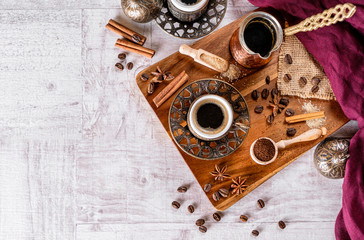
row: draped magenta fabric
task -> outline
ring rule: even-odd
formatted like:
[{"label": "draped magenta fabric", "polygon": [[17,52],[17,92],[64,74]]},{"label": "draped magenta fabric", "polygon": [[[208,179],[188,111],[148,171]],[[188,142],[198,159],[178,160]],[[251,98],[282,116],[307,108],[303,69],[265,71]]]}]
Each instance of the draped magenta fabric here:
[{"label": "draped magenta fabric", "polygon": [[[357,121],[360,129],[351,140],[349,149],[350,157],[347,162],[343,188],[342,208],[336,220],[335,230],[336,238],[342,240],[350,239],[357,240],[364,240],[364,136],[364,25],[364,0],[347,0],[357,6],[357,10],[353,17],[347,20],[328,27],[321,28],[315,31],[295,34],[313,56],[318,60],[323,67],[338,101],[347,117]],[[248,0],[253,4],[259,7],[272,7],[280,11],[287,19],[290,25],[293,25],[308,17],[321,12],[326,9],[333,7],[340,3],[347,2],[343,0],[303,0],[299,1],[295,0]]]}]

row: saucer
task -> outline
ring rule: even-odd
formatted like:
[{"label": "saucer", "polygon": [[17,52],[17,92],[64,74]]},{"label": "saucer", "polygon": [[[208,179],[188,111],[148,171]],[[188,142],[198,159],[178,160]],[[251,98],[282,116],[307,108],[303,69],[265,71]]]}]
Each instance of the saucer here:
[{"label": "saucer", "polygon": [[226,11],[227,5],[227,0],[210,0],[207,6],[207,10],[199,18],[192,22],[183,22],[174,17],[170,12],[167,6],[167,1],[164,1],[163,7],[160,12],[155,19],[156,23],[162,30],[171,35],[178,38],[187,39],[194,39],[202,37],[210,33],[217,28],[220,23],[224,17]]},{"label": "saucer", "polygon": [[[215,79],[203,79],[191,83],[180,91],[174,99],[170,108],[168,119],[171,135],[176,144],[185,152],[190,155],[197,158],[207,160],[212,160],[228,156],[240,147],[248,133],[250,125],[249,113],[246,101],[236,88],[229,84],[223,81]],[[227,134],[218,140],[210,141],[206,141],[198,138],[191,133],[187,124],[187,114],[190,106],[195,99],[206,94],[214,94],[224,98],[231,104],[234,116],[233,118],[235,123],[239,121],[245,128],[232,126],[229,130]]]}]

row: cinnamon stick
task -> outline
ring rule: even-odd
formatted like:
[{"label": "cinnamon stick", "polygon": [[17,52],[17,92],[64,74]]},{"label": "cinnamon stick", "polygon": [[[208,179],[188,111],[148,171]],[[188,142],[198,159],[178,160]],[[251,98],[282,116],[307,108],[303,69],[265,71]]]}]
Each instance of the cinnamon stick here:
[{"label": "cinnamon stick", "polygon": [[110,19],[107,26],[105,26],[111,30],[108,26],[109,25],[110,25],[117,29],[121,32],[124,33],[123,35],[117,32],[116,33],[128,39],[129,40],[134,42],[140,45],[142,45],[145,43],[146,39],[146,37],[130,29],[115,21],[111,19]]},{"label": "cinnamon stick", "polygon": [[105,27],[110,30],[119,35],[120,35],[125,38],[131,41],[133,41],[131,36],[117,28],[112,25],[108,24]]},{"label": "cinnamon stick", "polygon": [[[153,57],[154,53],[152,54],[148,52],[136,49],[135,48],[124,45],[117,43],[115,43],[115,46],[125,50],[139,54],[146,57],[151,58]],[[150,48],[149,50],[151,50]]]},{"label": "cinnamon stick", "polygon": [[322,118],[325,117],[324,112],[325,111],[321,111],[317,112],[309,113],[297,115],[289,117],[286,117],[285,120],[288,123],[294,123],[309,120],[318,118]]},{"label": "cinnamon stick", "polygon": [[179,75],[160,92],[153,100],[153,101],[158,109],[169,97],[170,97],[182,86],[187,82],[189,76],[184,72],[186,71],[182,71]]},{"label": "cinnamon stick", "polygon": [[138,45],[124,39],[118,39],[117,42],[118,44],[129,47],[142,51],[146,52],[152,55],[152,57],[155,53],[155,51],[151,49],[149,49],[145,47]]}]

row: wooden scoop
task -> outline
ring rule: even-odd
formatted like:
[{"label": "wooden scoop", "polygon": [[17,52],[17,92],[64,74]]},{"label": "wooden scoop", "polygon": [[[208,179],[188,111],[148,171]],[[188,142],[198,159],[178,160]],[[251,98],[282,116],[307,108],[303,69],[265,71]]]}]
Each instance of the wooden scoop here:
[{"label": "wooden scoop", "polygon": [[[324,127],[320,129],[313,129],[309,130],[302,134],[292,139],[288,140],[282,140],[277,143],[275,143],[272,139],[265,137],[260,138],[256,140],[251,144],[250,153],[252,159],[257,163],[261,165],[266,165],[273,162],[277,157],[278,153],[278,149],[283,149],[292,144],[302,142],[310,141],[318,139],[318,138],[327,134],[327,129]],[[275,147],[275,153],[274,157],[270,160],[268,161],[264,161],[260,160],[255,156],[254,151],[254,147],[255,143],[260,139],[266,139],[272,142]]]},{"label": "wooden scoop", "polygon": [[202,49],[198,49],[198,50],[192,48],[184,44],[180,46],[179,51],[180,53],[191,57],[197,62],[201,64],[214,70],[222,73],[227,71],[229,67],[229,62],[224,59],[218,56],[206,51]]}]

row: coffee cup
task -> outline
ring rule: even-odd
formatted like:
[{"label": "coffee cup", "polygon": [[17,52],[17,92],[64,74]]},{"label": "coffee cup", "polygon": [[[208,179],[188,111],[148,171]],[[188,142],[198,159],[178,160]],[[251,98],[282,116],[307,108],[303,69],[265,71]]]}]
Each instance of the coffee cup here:
[{"label": "coffee cup", "polygon": [[209,94],[200,97],[194,100],[191,105],[188,112],[187,117],[187,122],[189,129],[193,135],[203,140],[210,141],[216,140],[220,139],[226,135],[233,124],[233,120],[234,116],[232,106],[227,100],[220,96],[211,94]]}]

